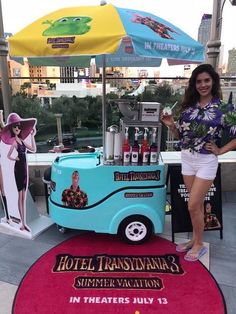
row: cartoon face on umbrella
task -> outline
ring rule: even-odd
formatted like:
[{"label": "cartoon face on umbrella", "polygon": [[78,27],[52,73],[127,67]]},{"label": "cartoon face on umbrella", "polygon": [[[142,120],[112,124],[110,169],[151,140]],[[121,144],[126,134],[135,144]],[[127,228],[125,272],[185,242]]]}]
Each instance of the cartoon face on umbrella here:
[{"label": "cartoon face on umbrella", "polygon": [[44,21],[43,24],[48,24],[51,26],[43,32],[43,36],[52,36],[73,35],[82,35],[86,33],[90,30],[90,26],[87,24],[93,20],[89,17],[81,16],[69,16],[67,17],[63,17],[53,22],[49,20]]}]

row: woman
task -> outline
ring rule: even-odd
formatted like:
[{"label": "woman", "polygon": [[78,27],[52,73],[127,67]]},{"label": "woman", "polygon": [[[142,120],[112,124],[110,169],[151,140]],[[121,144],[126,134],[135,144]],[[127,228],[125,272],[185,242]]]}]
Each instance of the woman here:
[{"label": "woman", "polygon": [[[25,204],[26,200],[26,193],[28,185],[28,170],[26,156],[26,151],[36,152],[36,146],[34,137],[35,133],[35,129],[36,119],[22,119],[15,113],[9,114],[8,120],[6,125],[2,131],[2,141],[6,144],[11,144],[9,151],[7,155],[8,159],[9,159],[15,162],[14,171],[15,180],[18,192],[18,205],[21,222],[20,230],[25,231],[30,231],[26,224],[26,220],[25,216],[26,212]],[[30,135],[31,137],[31,144],[30,144],[24,140]]]},{"label": "woman", "polygon": [[[176,247],[177,252],[186,252],[184,258],[188,261],[196,261],[208,251],[203,245],[204,217],[204,199],[215,178],[218,166],[218,156],[236,148],[236,112],[235,107],[231,104],[223,104],[220,100],[221,93],[219,76],[210,64],[202,64],[193,70],[182,104],[182,109],[180,118],[176,126],[172,115],[161,113],[161,120],[170,130],[176,138],[180,140],[182,172],[184,183],[189,193],[188,208],[193,228],[192,239],[186,243],[181,244]],[[222,147],[218,147],[221,136],[221,133],[224,128],[228,129],[232,140]]]}]

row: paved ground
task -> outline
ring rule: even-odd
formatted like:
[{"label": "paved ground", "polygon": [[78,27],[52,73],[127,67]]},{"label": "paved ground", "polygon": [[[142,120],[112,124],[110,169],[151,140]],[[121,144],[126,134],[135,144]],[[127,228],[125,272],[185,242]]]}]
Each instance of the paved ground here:
[{"label": "paved ground", "polygon": [[[64,235],[58,232],[57,227],[53,225],[33,240],[26,239],[12,234],[12,232],[6,230],[0,226],[0,292],[0,314],[10,314],[13,300],[18,285],[29,268],[42,254],[61,242],[70,237],[79,233],[79,231],[71,231]],[[208,266],[209,261],[209,268],[221,288],[225,298],[227,306],[228,314],[235,314],[236,304],[236,234],[235,230],[236,222],[236,193],[230,192],[224,192],[222,196],[223,200],[223,239],[220,239],[219,231],[205,232],[205,241],[209,243],[210,253],[203,262]],[[171,239],[171,216],[167,214],[165,228],[163,236]],[[44,213],[46,212],[45,200],[44,197],[37,197],[37,205],[39,212]],[[189,234],[178,234],[176,237],[176,243],[180,239],[187,238]],[[0,217],[4,213],[0,212]]]}]

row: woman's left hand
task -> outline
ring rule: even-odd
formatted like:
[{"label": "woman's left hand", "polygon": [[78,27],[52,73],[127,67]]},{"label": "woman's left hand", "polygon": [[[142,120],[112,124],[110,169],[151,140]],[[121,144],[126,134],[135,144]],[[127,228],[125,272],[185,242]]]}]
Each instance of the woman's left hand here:
[{"label": "woman's left hand", "polygon": [[213,142],[209,142],[205,144],[205,148],[209,151],[217,156],[218,155],[220,155],[220,148]]}]

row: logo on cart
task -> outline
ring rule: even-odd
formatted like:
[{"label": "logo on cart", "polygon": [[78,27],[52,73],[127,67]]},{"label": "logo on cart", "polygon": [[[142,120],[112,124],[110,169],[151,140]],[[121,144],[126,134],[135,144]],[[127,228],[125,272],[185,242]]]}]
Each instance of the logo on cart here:
[{"label": "logo on cart", "polygon": [[136,172],[135,171],[123,172],[114,172],[114,181],[159,181],[160,179],[160,170],[155,170],[157,171]]},{"label": "logo on cart", "polygon": [[148,198],[153,197],[153,192],[129,192],[124,194],[125,198]]}]

